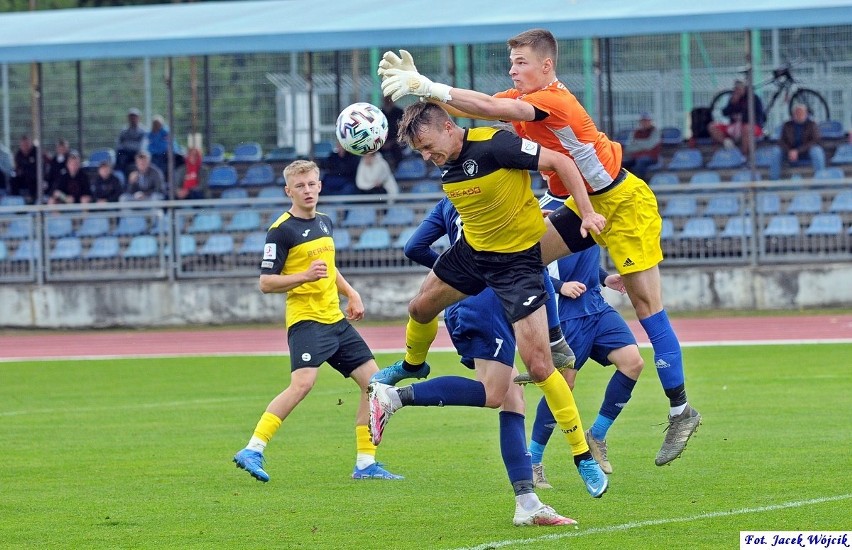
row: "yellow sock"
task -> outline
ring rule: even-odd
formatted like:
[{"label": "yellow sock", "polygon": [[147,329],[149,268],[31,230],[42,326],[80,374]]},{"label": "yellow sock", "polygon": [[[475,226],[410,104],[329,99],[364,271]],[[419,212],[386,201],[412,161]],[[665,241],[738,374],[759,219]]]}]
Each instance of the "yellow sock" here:
[{"label": "yellow sock", "polygon": [[282,423],[282,420],[273,414],[268,412],[264,412],[254,430],[253,436],[258,438],[267,443],[270,441]]},{"label": "yellow sock", "polygon": [[572,393],[562,374],[555,370],[544,382],[536,382],[537,386],[543,391],[545,399],[559,427],[571,447],[573,457],[590,450],[586,442],[578,410]]},{"label": "yellow sock", "polygon": [[356,425],[355,429],[356,441],[356,448],[358,455],[369,455],[375,457],[377,447],[372,443],[368,427],[367,425]]},{"label": "yellow sock", "polygon": [[406,353],[404,358],[406,362],[412,365],[418,365],[424,363],[430,347],[436,337],[438,329],[438,317],[426,324],[421,324],[410,317],[406,327]]}]

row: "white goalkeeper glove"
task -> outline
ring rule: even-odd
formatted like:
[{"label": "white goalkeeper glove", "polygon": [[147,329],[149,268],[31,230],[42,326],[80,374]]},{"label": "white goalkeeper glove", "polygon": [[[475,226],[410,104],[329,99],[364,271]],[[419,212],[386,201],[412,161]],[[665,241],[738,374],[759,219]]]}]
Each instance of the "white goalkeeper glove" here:
[{"label": "white goalkeeper glove", "polygon": [[378,75],[385,77],[385,72],[390,69],[396,69],[414,72],[418,72],[411,54],[406,50],[400,50],[400,57],[393,51],[385,52],[382,59],[379,64]]},{"label": "white goalkeeper glove", "polygon": [[426,77],[416,72],[397,69],[389,69],[384,72],[384,79],[381,85],[383,95],[390,98],[394,102],[407,95],[412,95],[437,100],[446,103],[452,99],[450,94],[451,86],[433,82]]}]

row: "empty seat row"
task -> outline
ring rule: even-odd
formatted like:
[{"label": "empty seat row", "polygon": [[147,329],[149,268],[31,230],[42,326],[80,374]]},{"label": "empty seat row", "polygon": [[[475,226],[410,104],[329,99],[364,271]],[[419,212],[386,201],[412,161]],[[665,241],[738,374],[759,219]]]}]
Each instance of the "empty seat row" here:
[{"label": "empty seat row", "polygon": [[[828,206],[824,209],[822,195],[816,191],[799,193],[793,196],[786,208],[785,213],[790,214],[817,214],[822,212],[839,213],[852,213],[852,191],[847,190],[836,194]],[[704,215],[723,216],[734,215],[740,213],[741,205],[739,196],[734,194],[720,194],[710,198],[704,210]],[[661,210],[662,216],[673,217],[681,217],[695,216],[699,211],[698,200],[691,196],[676,196],[667,200]],[[775,193],[767,192],[758,195],[756,209],[760,214],[781,214],[781,196]]]},{"label": "empty seat row", "polygon": [[[717,226],[715,220],[709,217],[688,218],[680,232],[675,232],[675,226],[672,220],[664,217],[661,237],[665,239],[680,238],[702,238],[731,237],[739,238],[753,235],[751,219],[747,216],[735,216],[728,219],[721,231],[717,231]],[[798,216],[792,215],[783,215],[773,216],[769,219],[763,232],[764,236],[770,237],[806,235],[811,236],[819,236],[823,235],[834,236],[844,235],[843,220],[838,214],[820,214],[813,217],[803,232]],[[845,231],[852,235],[852,226]]]}]

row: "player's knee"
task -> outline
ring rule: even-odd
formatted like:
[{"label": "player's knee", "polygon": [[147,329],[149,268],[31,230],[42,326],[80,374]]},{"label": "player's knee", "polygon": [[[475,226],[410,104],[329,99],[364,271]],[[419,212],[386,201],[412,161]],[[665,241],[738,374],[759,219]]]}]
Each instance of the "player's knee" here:
[{"label": "player's knee", "polygon": [[629,355],[626,361],[621,362],[617,367],[624,375],[633,380],[637,380],[641,373],[644,367],[644,361],[637,351],[637,353]]},{"label": "player's knee", "polygon": [[427,324],[439,314],[434,312],[427,302],[416,298],[409,303],[408,310],[409,316],[415,321],[422,324]]}]

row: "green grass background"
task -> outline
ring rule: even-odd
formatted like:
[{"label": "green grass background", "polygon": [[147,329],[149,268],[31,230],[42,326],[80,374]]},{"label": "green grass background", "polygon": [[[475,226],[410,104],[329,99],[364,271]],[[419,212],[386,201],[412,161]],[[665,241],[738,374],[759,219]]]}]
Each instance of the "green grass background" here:
[{"label": "green grass background", "polygon": [[[541,499],[580,522],[579,528],[514,528],[511,523],[514,501],[499,454],[497,411],[465,408],[408,408],[395,415],[388,425],[378,458],[405,481],[350,480],[355,455],[353,423],[358,387],[324,365],[315,389],[286,421],[266,451],[271,482],[263,485],[234,467],[230,457],[245,444],[266,403],[289,382],[288,360],[281,357],[217,357],[0,363],[0,548],[440,548],[737,548],[740,530],[850,530],[852,513],[852,344],[684,348],[689,399],[703,414],[704,424],[682,457],[666,468],[652,462],[662,440],[667,404],[652,366],[646,369],[629,404],[608,435],[613,469],[610,491],[599,501],[586,495],[562,436],[555,436],[543,459],[554,490],[539,490]],[[587,427],[593,421],[611,371],[591,362],[579,374],[575,395]],[[451,352],[430,354],[434,375],[466,373]],[[541,396],[536,387],[526,388],[530,413]],[[379,355],[380,365],[396,359]]]}]

